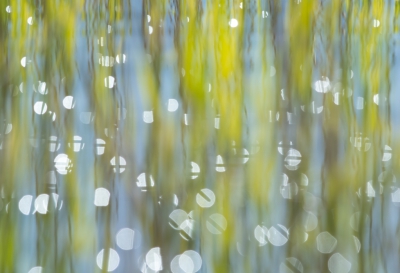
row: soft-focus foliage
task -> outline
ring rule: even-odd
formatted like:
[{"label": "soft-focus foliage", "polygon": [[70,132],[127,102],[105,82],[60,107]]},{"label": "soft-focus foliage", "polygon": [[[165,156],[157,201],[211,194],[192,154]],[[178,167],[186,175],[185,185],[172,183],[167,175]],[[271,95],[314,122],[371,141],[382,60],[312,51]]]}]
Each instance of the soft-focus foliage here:
[{"label": "soft-focus foliage", "polygon": [[238,1],[172,0],[168,1],[132,0],[2,0],[0,4],[0,210],[0,272],[215,272],[363,272],[400,272],[399,241],[400,190],[397,152],[400,148],[399,65],[399,1],[301,0]]}]

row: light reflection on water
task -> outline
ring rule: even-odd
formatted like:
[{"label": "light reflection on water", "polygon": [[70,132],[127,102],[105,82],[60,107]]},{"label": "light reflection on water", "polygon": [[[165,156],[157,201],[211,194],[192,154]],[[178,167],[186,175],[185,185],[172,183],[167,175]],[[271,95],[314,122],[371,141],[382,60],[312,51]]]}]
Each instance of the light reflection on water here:
[{"label": "light reflection on water", "polygon": [[3,243],[0,253],[0,272],[281,272],[396,272],[400,269],[398,232],[400,193],[397,151],[400,147],[397,137],[400,127],[398,67],[398,2],[363,3],[319,1],[197,1],[174,1],[158,3],[150,1],[60,1],[8,1],[0,5],[0,46],[6,52],[0,60],[2,89],[0,126],[0,238]]}]

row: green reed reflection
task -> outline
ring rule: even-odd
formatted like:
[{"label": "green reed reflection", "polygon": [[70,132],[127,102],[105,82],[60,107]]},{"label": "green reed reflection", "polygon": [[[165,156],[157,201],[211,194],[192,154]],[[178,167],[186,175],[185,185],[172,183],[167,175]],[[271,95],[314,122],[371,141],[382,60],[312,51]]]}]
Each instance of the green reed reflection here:
[{"label": "green reed reflection", "polygon": [[400,194],[397,151],[400,113],[397,109],[398,93],[398,1],[316,1],[312,0],[268,1],[222,1],[40,0],[8,0],[0,4],[0,85],[3,94],[0,98],[0,242],[0,272],[311,272],[395,272],[400,268],[398,231]]}]

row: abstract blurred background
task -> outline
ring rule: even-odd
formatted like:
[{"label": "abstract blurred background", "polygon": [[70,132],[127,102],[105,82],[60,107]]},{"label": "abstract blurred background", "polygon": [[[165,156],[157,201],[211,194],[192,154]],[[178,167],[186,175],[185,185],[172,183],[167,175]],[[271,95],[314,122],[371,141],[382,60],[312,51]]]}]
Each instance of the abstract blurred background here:
[{"label": "abstract blurred background", "polygon": [[363,273],[400,272],[400,168],[400,104],[399,1],[262,0],[101,0],[1,0],[0,7],[0,273],[109,272],[157,272],[190,273],[198,272]]}]

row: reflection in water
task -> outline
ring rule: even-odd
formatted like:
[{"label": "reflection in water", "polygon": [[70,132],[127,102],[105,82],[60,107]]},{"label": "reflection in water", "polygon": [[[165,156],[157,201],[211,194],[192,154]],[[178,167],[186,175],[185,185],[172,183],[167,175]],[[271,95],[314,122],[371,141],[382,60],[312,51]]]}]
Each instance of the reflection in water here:
[{"label": "reflection in water", "polygon": [[0,272],[233,272],[396,272],[400,270],[398,233],[400,192],[397,151],[400,147],[397,136],[400,132],[399,81],[398,49],[399,35],[399,1],[375,1],[369,2],[296,0],[286,1],[168,1],[98,0],[21,1],[11,0],[0,2],[0,83],[1,89],[0,106]]}]

